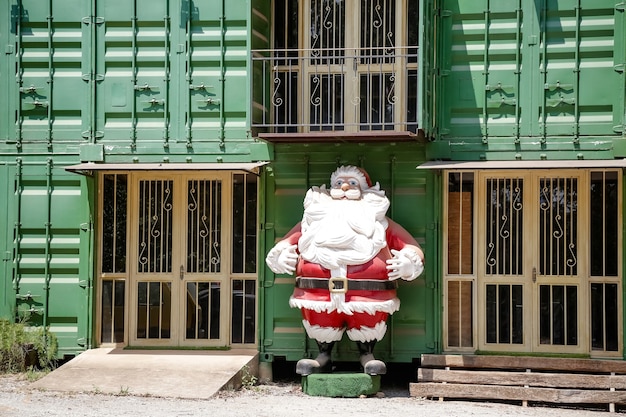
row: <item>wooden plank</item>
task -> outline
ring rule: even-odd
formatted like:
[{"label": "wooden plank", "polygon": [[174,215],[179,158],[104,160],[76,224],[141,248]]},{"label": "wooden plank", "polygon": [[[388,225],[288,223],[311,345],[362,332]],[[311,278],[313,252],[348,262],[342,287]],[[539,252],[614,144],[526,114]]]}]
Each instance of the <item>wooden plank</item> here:
[{"label": "wooden plank", "polygon": [[626,389],[626,376],[597,375],[562,373],[513,372],[501,371],[444,370],[440,369],[418,368],[418,382],[442,382],[472,384],[521,386],[529,385],[535,387],[568,388],[605,389]]},{"label": "wooden plank", "polygon": [[432,383],[409,383],[410,397],[423,397],[427,398],[438,397],[457,399],[474,399],[497,400],[527,401],[568,404],[626,404],[626,391],[577,390],[569,389],[535,388],[505,386]]},{"label": "wooden plank", "polygon": [[503,369],[521,369],[544,370],[562,370],[570,372],[585,372],[626,374],[626,361],[618,360],[606,360],[584,359],[508,356],[470,355],[439,355],[423,354],[421,360],[421,367],[480,368]]}]

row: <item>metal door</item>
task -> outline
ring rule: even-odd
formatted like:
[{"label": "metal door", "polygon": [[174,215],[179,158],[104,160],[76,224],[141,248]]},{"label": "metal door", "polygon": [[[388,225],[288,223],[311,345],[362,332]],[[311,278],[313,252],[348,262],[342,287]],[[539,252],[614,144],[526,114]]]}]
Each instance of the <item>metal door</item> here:
[{"label": "metal door", "polygon": [[524,172],[514,173],[481,173],[482,188],[480,210],[486,226],[478,233],[479,335],[479,349],[495,351],[503,350],[578,353],[587,349],[586,336],[581,331],[584,327],[581,300],[585,299],[586,288],[582,281],[584,268],[584,245],[580,237],[584,221],[583,208],[577,201],[585,201],[581,184],[582,174],[576,172],[556,171],[549,174]]},{"label": "metal door", "polygon": [[198,345],[209,346],[226,345],[229,307],[228,254],[223,251],[230,247],[226,242],[228,236],[223,230],[228,221],[224,203],[227,191],[222,174],[212,173],[209,177],[195,178],[187,175],[139,176],[135,178],[132,205],[133,220],[131,252],[131,344],[141,345],[188,346]]}]

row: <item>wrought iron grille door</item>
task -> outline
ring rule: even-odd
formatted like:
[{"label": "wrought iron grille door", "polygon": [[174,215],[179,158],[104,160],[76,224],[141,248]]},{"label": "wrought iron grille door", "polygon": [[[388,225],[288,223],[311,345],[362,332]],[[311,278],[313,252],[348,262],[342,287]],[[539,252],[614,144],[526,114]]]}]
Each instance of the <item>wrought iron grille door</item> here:
[{"label": "wrought iron grille door", "polygon": [[220,174],[211,174],[210,178],[199,179],[180,175],[161,178],[149,177],[137,177],[133,201],[134,227],[131,248],[131,257],[135,260],[131,280],[131,343],[137,345],[199,345],[208,346],[225,344],[228,337],[230,284],[228,275],[230,254],[227,235],[223,226],[230,220],[225,204],[228,187],[223,186],[226,178]]},{"label": "wrought iron grille door", "polygon": [[584,204],[578,205],[579,200],[585,201],[584,188],[580,186],[583,173],[559,171],[548,175],[537,173],[494,174],[482,173],[481,178],[483,191],[479,206],[485,225],[479,235],[478,253],[479,323],[479,349],[579,353],[587,350],[588,337],[580,330],[586,328],[581,311],[587,290],[584,273],[586,244],[580,237],[586,214]]}]

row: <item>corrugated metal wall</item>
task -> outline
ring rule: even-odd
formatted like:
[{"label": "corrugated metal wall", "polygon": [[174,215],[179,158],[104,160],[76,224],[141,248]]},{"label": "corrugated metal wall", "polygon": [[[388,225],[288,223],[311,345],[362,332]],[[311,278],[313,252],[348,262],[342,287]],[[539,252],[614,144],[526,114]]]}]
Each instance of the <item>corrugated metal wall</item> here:
[{"label": "corrugated metal wall", "polygon": [[624,139],[625,53],[625,30],[624,5],[611,0],[586,1],[564,0],[525,1],[521,0],[475,1],[442,0],[439,18],[440,54],[438,110],[438,132],[442,141],[434,156],[473,160],[481,158],[494,159],[537,159],[543,156],[562,159],[591,158],[611,158],[624,155],[623,150],[614,151],[614,141]]},{"label": "corrugated metal wall", "polygon": [[55,166],[50,158],[39,161],[18,159],[12,163],[1,161],[2,179],[0,190],[6,197],[2,203],[3,214],[0,230],[3,236],[1,250],[3,254],[3,285],[6,290],[3,294],[2,317],[12,317],[34,326],[48,325],[58,338],[60,355],[73,354],[88,347],[90,330],[90,312],[92,277],[92,237],[91,210],[88,197],[90,193],[85,179],[65,172],[62,166]]},{"label": "corrugated metal wall", "polygon": [[198,0],[91,0],[10,0],[0,5],[0,38],[5,50],[0,65],[0,86],[6,97],[0,103],[0,194],[7,197],[0,200],[0,281],[0,316],[25,319],[34,325],[49,324],[60,340],[60,355],[76,353],[90,346],[93,320],[92,279],[95,266],[93,224],[95,218],[95,180],[66,172],[62,168],[82,161],[109,162],[248,162],[268,159],[269,145],[252,140],[249,133],[249,52],[252,36],[249,1]]},{"label": "corrugated metal wall", "polygon": [[[392,203],[388,215],[414,235],[425,251],[427,268],[425,275],[410,283],[401,281],[398,293],[402,303],[399,311],[390,318],[388,334],[376,345],[377,357],[396,362],[410,362],[422,353],[436,351],[438,338],[439,302],[437,283],[438,202],[440,197],[439,179],[432,172],[414,169],[424,155],[423,146],[416,143],[398,144],[370,144],[366,146],[355,144],[281,145],[276,148],[276,158],[264,177],[266,206],[263,228],[261,253],[265,253],[302,218],[304,196],[308,188],[315,185],[329,184],[331,174],[337,166],[349,164],[361,166],[367,170],[373,182],[379,182]],[[289,308],[288,301],[294,286],[294,278],[287,276],[276,276],[267,268],[259,284],[264,307],[261,312],[265,320],[264,327],[260,330],[261,360],[269,360],[278,355],[290,360],[297,360],[307,355],[317,353],[317,345],[308,339],[302,327],[299,310]],[[358,356],[355,345],[345,337],[337,350],[338,360],[355,361]]]},{"label": "corrugated metal wall", "polygon": [[3,109],[1,139],[18,143],[34,141],[47,144],[74,143],[106,143],[108,154],[138,152],[167,150],[186,154],[189,147],[198,146],[207,152],[230,155],[251,153],[244,145],[250,143],[248,113],[250,94],[248,71],[250,9],[247,3],[217,0],[197,1],[114,0],[86,2],[81,0],[61,1],[12,0],[5,10],[11,17],[4,21],[7,65],[3,67],[2,85],[6,86],[10,97],[20,98],[8,102]]}]

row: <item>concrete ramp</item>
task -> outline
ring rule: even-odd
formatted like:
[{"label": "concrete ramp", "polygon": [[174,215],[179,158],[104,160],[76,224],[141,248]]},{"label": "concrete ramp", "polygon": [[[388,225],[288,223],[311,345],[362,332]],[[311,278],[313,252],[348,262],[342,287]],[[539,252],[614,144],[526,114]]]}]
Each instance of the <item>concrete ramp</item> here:
[{"label": "concrete ramp", "polygon": [[221,389],[234,389],[240,387],[242,379],[252,375],[258,375],[258,352],[253,350],[208,351],[202,350],[125,350],[121,348],[98,348],[85,351],[49,374],[32,384],[35,389],[74,392],[94,392],[127,395],[144,395],[160,397],[208,399]]}]

